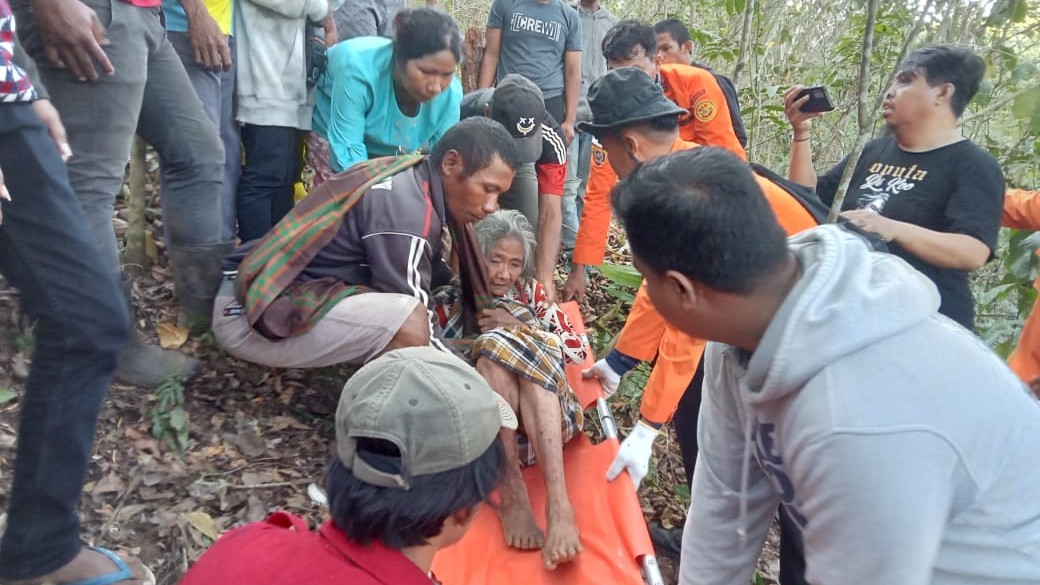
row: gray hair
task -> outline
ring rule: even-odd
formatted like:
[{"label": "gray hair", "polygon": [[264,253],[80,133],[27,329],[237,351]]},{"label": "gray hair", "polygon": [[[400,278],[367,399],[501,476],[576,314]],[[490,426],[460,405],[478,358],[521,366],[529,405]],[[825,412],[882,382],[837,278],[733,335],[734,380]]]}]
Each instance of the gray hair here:
[{"label": "gray hair", "polygon": [[489,215],[474,224],[474,229],[483,253],[486,256],[494,245],[504,238],[509,237],[516,238],[521,244],[524,259],[523,264],[523,276],[533,276],[536,241],[531,224],[521,212],[514,210],[499,210]]}]

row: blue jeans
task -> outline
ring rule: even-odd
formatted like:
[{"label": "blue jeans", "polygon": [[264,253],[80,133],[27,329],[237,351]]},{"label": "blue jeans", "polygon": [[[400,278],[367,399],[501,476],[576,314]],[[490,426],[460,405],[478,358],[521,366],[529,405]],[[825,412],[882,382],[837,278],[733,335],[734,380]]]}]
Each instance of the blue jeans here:
[{"label": "blue jeans", "polygon": [[121,187],[134,133],[156,149],[162,161],[162,210],[167,247],[215,244],[222,241],[220,197],[225,155],[215,124],[208,118],[180,60],[166,36],[159,8],[139,8],[118,0],[81,0],[86,6],[94,10],[111,43],[104,48],[117,73],[111,76],[103,75],[95,82],[78,82],[66,69],[54,67],[44,53],[30,0],[11,0],[23,46],[35,61],[65,125],[73,155],[67,164],[70,182],[82,206],[89,227],[97,241],[108,272],[119,272],[119,250],[112,226],[114,200]]},{"label": "blue jeans", "polygon": [[302,167],[302,144],[304,133],[296,128],[243,124],[241,132],[245,161],[238,184],[236,202],[239,236],[244,243],[263,236],[290,211],[293,206],[294,184],[299,178]]},{"label": "blue jeans", "polygon": [[105,267],[55,146],[29,104],[0,104],[0,166],[13,200],[2,202],[3,221],[0,225],[0,272],[20,293],[22,311],[36,321],[32,367],[21,398],[17,444],[6,530],[0,543],[0,577],[1,581],[32,578],[49,573],[70,562],[80,552],[78,505],[91,452],[100,405],[110,385],[119,352],[127,339],[130,322],[114,273]]},{"label": "blue jeans", "polygon": [[237,67],[235,37],[228,37],[229,50],[232,56],[232,66],[226,71],[206,69],[195,61],[188,32],[167,32],[171,44],[180,58],[209,119],[218,127],[225,154],[223,181],[220,200],[221,212],[221,240],[233,241],[236,231],[236,221],[235,200],[242,159],[239,124],[235,119],[235,78]]},{"label": "blue jeans", "polygon": [[583,198],[590,170],[592,135],[584,132],[578,132],[568,151],[567,174],[562,205],[563,231],[561,235],[562,247],[568,260],[572,254],[583,208]]}]

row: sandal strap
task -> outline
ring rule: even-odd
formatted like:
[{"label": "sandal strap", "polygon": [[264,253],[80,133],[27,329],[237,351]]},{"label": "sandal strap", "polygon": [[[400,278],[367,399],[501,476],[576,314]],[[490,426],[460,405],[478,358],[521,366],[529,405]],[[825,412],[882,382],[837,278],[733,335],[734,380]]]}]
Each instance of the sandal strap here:
[{"label": "sandal strap", "polygon": [[87,547],[88,549],[99,553],[107,557],[115,566],[117,571],[100,576],[61,585],[111,585],[118,582],[128,580],[132,578],[132,573],[127,563],[113,552],[103,547]]}]

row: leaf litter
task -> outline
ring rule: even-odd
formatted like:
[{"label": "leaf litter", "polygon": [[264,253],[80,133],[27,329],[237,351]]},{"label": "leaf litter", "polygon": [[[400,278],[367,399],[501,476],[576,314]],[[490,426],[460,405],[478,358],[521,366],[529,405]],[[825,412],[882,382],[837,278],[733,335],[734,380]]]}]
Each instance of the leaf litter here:
[{"label": "leaf litter", "polygon": [[[262,367],[232,358],[215,345],[211,336],[189,338],[176,327],[172,277],[167,266],[156,265],[139,277],[134,286],[137,306],[135,322],[152,343],[178,348],[202,361],[202,372],[184,385],[183,415],[189,438],[182,453],[152,436],[153,391],[114,384],[101,409],[92,459],[80,506],[84,542],[137,555],[156,572],[159,585],[173,585],[219,535],[232,528],[261,519],[280,509],[305,517],[314,528],[326,519],[321,493],[334,435],[333,417],[342,385],[357,368],[348,366],[308,370],[284,370]],[[31,334],[18,314],[16,292],[0,279],[0,510],[7,506],[17,426],[18,402],[28,365]],[[653,454],[654,476],[642,484],[640,496],[645,517],[669,527],[682,527],[688,497],[678,445],[670,426],[665,440],[658,441]],[[606,289],[613,283],[594,275],[583,312],[607,340],[620,329],[626,311]],[[623,433],[638,420],[638,402],[619,402],[616,396],[613,409]],[[765,575],[775,566],[776,541],[772,534],[759,565]],[[627,261],[615,226],[611,234],[610,261]],[[675,583],[676,563],[662,557],[661,564],[667,583]]]}]

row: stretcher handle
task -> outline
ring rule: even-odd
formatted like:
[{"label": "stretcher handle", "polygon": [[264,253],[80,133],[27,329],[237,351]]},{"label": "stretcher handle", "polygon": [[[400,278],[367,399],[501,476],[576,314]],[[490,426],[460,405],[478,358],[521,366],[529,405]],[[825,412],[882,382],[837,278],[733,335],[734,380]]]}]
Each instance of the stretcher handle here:
[{"label": "stretcher handle", "polygon": [[660,571],[660,567],[654,555],[644,555],[641,562],[642,575],[644,582],[648,585],[665,585],[662,575]]},{"label": "stretcher handle", "polygon": [[[604,440],[617,440],[618,436],[616,423],[610,407],[605,398],[601,396],[596,400],[596,407],[603,431]],[[665,585],[656,556],[652,555],[645,555],[640,558],[642,578],[647,585]]]},{"label": "stretcher handle", "polygon": [[607,440],[612,439],[617,440],[618,436],[617,426],[610,407],[604,397],[600,396],[596,401],[596,409],[602,426],[604,439]]}]

